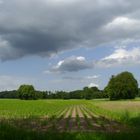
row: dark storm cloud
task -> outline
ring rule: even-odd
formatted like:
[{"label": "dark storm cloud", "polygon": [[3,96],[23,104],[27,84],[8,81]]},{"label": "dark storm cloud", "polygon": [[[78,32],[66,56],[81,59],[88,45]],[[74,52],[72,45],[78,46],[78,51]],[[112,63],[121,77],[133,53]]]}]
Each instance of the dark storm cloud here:
[{"label": "dark storm cloud", "polygon": [[[67,50],[77,47],[94,47],[102,44],[111,42],[115,41],[119,39],[136,38],[140,37],[140,28],[129,29],[135,25],[139,26],[139,15],[138,9],[140,5],[140,1],[136,0],[118,0],[114,2],[114,0],[63,0],[9,0],[4,0],[0,2],[0,59],[3,60],[16,59],[25,56],[29,55],[50,56],[56,53]],[[119,26],[119,20],[115,20],[116,18],[121,19],[127,19],[124,25],[126,28],[122,31],[123,26]],[[130,34],[133,33],[133,36]]]}]

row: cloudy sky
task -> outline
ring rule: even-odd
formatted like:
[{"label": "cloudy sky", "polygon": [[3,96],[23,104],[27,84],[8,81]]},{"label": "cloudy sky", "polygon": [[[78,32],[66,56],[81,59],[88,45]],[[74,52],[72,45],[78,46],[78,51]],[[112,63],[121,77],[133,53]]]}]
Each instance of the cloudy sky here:
[{"label": "cloudy sky", "polygon": [[20,84],[33,84],[38,90],[69,90],[80,89],[86,86],[98,86],[101,90],[105,87],[111,75],[116,74],[122,71],[128,71],[132,72],[140,84],[140,7],[140,0],[58,0],[0,0],[0,90],[6,90],[17,89]]}]

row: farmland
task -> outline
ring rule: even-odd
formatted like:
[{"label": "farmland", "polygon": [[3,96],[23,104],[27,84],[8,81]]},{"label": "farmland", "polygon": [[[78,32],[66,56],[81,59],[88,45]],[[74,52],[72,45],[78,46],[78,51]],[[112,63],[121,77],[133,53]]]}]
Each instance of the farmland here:
[{"label": "farmland", "polygon": [[[39,100],[33,101],[17,100],[13,100],[8,99],[4,100],[0,100],[0,124],[1,122],[0,131],[0,136],[3,136],[3,140],[6,135],[12,135],[11,130],[16,132],[22,132],[26,131],[31,133],[46,135],[49,133],[55,133],[64,135],[68,136],[69,135],[73,135],[83,133],[80,135],[86,136],[90,138],[99,133],[104,136],[104,134],[109,135],[113,134],[126,133],[130,132],[135,133],[140,130],[139,128],[140,122],[140,104],[139,99],[135,100],[118,101],[98,100]],[[4,128],[7,132],[7,134],[4,132]],[[17,136],[20,134],[18,133]]]}]

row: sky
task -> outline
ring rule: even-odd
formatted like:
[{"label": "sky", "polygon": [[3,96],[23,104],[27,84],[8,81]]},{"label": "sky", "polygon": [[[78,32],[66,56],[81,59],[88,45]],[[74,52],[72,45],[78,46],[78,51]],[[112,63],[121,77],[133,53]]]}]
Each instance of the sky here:
[{"label": "sky", "polygon": [[140,11],[140,0],[58,0],[0,0],[0,91],[17,89],[22,84],[32,84],[38,90],[64,90],[69,91],[79,89],[81,89],[86,86],[93,87],[91,86],[96,86],[103,90],[112,75],[115,75],[123,71],[127,71],[132,72],[139,83],[140,83]]}]

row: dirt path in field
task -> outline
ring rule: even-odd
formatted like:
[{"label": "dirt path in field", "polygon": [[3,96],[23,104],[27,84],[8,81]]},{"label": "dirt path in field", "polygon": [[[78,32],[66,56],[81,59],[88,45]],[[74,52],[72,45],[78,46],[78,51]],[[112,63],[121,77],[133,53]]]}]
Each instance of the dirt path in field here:
[{"label": "dirt path in field", "polygon": [[76,118],[76,107],[74,107],[72,113],[72,118]]},{"label": "dirt path in field", "polygon": [[70,114],[71,108],[66,108],[61,114],[59,118],[59,120],[57,124],[56,125],[56,129],[58,129],[60,131],[64,131],[66,127],[66,120],[69,116]]},{"label": "dirt path in field", "polygon": [[79,117],[79,126],[80,130],[82,130],[83,131],[88,129],[88,124],[86,122],[85,117],[80,107],[81,106],[77,106],[77,113]]},{"label": "dirt path in field", "polygon": [[71,118],[69,118],[68,130],[71,131],[76,131],[78,127],[77,128],[76,117],[76,106],[74,106],[71,113]]},{"label": "dirt path in field", "polygon": [[64,119],[69,117],[71,114],[71,109],[73,108],[69,108],[69,109],[66,113],[64,117]]},{"label": "dirt path in field", "polygon": [[77,113],[79,117],[80,118],[84,118],[84,115],[81,110],[79,106],[77,106]]},{"label": "dirt path in field", "polygon": [[71,113],[72,107],[68,108],[64,111],[66,112],[63,112],[63,118],[59,120],[59,121],[56,125],[57,130],[61,132],[62,131],[66,131],[67,123],[69,122],[67,122],[69,118],[71,115]]}]

